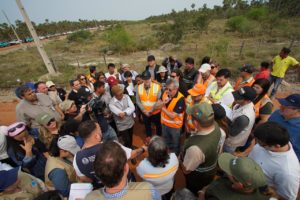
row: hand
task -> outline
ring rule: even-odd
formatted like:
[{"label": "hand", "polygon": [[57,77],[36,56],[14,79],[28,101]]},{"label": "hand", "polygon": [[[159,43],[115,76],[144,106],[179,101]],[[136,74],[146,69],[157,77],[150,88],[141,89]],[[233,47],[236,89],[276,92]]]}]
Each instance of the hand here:
[{"label": "hand", "polygon": [[146,115],[148,118],[150,116],[150,112],[146,111],[143,111],[144,115]]},{"label": "hand", "polygon": [[122,119],[125,117],[125,112],[122,112],[117,115]]},{"label": "hand", "polygon": [[80,109],[80,112],[78,113],[83,114],[86,112],[86,105],[82,105]]},{"label": "hand", "polygon": [[163,107],[164,103],[160,100],[158,100],[156,104],[156,109],[161,109]]},{"label": "hand", "polygon": [[168,97],[164,99],[163,102],[165,104],[166,104],[172,99]]},{"label": "hand", "polygon": [[26,139],[23,139],[24,145],[20,144],[22,145],[20,145],[22,149],[26,152],[26,156],[32,156],[32,149],[33,143],[31,142],[27,142]]}]

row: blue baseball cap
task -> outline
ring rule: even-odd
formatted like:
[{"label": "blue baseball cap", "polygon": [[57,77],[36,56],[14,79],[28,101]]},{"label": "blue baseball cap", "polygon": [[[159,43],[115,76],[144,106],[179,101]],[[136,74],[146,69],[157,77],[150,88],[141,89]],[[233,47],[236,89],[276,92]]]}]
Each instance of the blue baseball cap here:
[{"label": "blue baseball cap", "polygon": [[1,170],[0,173],[0,180],[1,178],[0,187],[0,192],[4,191],[7,188],[12,185],[17,181],[18,177],[19,167],[14,168],[9,170]]},{"label": "blue baseball cap", "polygon": [[293,94],[291,95],[290,95],[285,98],[277,98],[277,99],[281,105],[286,106],[290,106],[295,107],[300,109],[300,94]]}]

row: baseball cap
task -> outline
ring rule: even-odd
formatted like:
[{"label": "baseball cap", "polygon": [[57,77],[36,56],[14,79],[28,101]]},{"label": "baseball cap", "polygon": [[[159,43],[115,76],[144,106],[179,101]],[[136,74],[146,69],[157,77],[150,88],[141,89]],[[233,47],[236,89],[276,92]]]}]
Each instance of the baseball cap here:
[{"label": "baseball cap", "polygon": [[150,61],[156,60],[155,59],[154,55],[149,55],[147,58],[148,63]]},{"label": "baseball cap", "polygon": [[195,96],[204,95],[206,90],[206,87],[202,84],[195,84],[193,88],[188,90],[188,92],[191,96]]},{"label": "baseball cap", "polygon": [[18,177],[19,167],[15,167],[17,168],[13,168],[9,170],[1,170],[0,173],[0,180],[1,178],[0,185],[0,192],[4,191],[7,188],[12,185],[17,181]]},{"label": "baseball cap", "polygon": [[60,103],[59,105],[60,109],[64,112],[69,109],[72,105],[73,103],[74,105],[74,101],[67,99],[66,100]]},{"label": "baseball cap", "polygon": [[52,81],[48,81],[47,80],[46,85],[49,89],[51,86],[55,86],[55,85]]},{"label": "baseball cap", "polygon": [[237,181],[241,182],[245,187],[254,189],[257,188],[268,185],[267,184],[266,179],[264,174],[261,168],[255,161],[250,158],[246,157],[236,157],[229,153],[223,153],[219,156],[218,161],[219,167],[229,175],[234,177]]},{"label": "baseball cap", "polygon": [[210,64],[204,63],[206,64],[202,64],[199,70],[199,72],[204,73],[205,73],[210,70],[211,70],[211,68]]},{"label": "baseball cap", "polygon": [[117,94],[121,92],[123,92],[123,88],[119,85],[116,85],[112,87],[112,94],[116,95]]},{"label": "baseball cap", "polygon": [[77,95],[79,99],[87,99],[91,94],[92,96],[92,92],[86,87],[81,87],[78,91]]},{"label": "baseball cap", "polygon": [[295,107],[300,109],[300,94],[293,94],[291,95],[290,95],[285,98],[277,98],[277,99],[281,105],[286,106],[290,106]]},{"label": "baseball cap", "polygon": [[201,123],[206,123],[208,121],[212,120],[214,117],[214,113],[211,105],[205,102],[201,102],[203,103],[199,103],[187,108],[186,112],[191,115],[195,118]]},{"label": "baseball cap", "polygon": [[13,137],[20,134],[21,133],[25,130],[26,130],[26,124],[23,122],[18,122],[14,123],[7,127],[7,132],[4,134],[10,137]]},{"label": "baseball cap", "polygon": [[107,79],[107,84],[108,82],[109,86],[113,87],[111,86],[116,85],[118,84],[118,80],[113,76],[109,76]]},{"label": "baseball cap", "polygon": [[76,142],[75,138],[73,136],[67,135],[65,135],[60,137],[59,136],[57,144],[59,148],[70,152],[74,155],[79,151],[80,151],[80,148]]},{"label": "baseball cap", "polygon": [[46,113],[41,113],[39,114],[38,114],[35,120],[40,124],[44,126],[46,126],[53,118],[53,117]]},{"label": "baseball cap", "polygon": [[233,96],[235,100],[242,100],[244,99],[252,101],[255,99],[256,95],[257,95],[255,91],[252,87],[248,86],[244,86],[246,87],[240,88],[240,89],[233,92],[232,93]]},{"label": "baseball cap", "polygon": [[147,80],[151,78],[151,73],[150,72],[146,70],[147,71],[144,71],[141,75],[143,80]]},{"label": "baseball cap", "polygon": [[244,66],[240,68],[241,73],[242,72],[246,72],[252,74],[255,70],[254,66],[250,64],[245,64]]}]

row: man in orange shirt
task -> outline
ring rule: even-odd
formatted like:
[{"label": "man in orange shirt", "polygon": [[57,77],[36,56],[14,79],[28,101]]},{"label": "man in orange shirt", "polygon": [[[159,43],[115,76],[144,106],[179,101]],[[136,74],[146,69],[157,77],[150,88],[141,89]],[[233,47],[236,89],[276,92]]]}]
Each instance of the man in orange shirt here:
[{"label": "man in orange shirt", "polygon": [[255,81],[252,75],[255,70],[253,66],[249,64],[245,64],[244,66],[240,68],[240,76],[235,85],[234,90],[238,90],[243,87],[248,86],[252,86],[252,85],[254,82]]}]

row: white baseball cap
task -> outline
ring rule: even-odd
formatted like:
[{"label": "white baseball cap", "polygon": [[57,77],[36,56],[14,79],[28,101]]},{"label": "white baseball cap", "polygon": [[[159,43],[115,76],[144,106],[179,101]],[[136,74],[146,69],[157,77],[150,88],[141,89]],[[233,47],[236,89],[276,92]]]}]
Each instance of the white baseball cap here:
[{"label": "white baseball cap", "polygon": [[48,81],[47,80],[46,85],[49,89],[51,86],[55,86],[55,85],[52,81]]},{"label": "white baseball cap", "polygon": [[80,148],[76,142],[75,138],[72,136],[68,135],[64,135],[64,136],[59,137],[57,144],[59,148],[70,152],[74,155],[79,151],[80,151]]},{"label": "white baseball cap", "polygon": [[199,72],[204,73],[205,73],[210,70],[211,70],[211,68],[210,64],[204,63],[206,64],[202,64],[199,70]]}]

